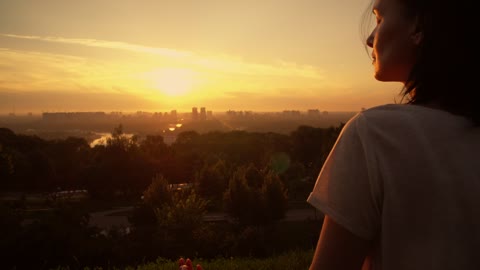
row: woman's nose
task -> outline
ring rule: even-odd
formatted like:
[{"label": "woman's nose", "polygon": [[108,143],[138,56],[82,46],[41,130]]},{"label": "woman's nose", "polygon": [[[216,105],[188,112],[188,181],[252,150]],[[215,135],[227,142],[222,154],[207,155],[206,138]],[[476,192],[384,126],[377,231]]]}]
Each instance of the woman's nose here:
[{"label": "woman's nose", "polygon": [[366,42],[367,46],[370,46],[368,47],[373,48],[374,37],[375,35],[375,29],[367,38]]}]

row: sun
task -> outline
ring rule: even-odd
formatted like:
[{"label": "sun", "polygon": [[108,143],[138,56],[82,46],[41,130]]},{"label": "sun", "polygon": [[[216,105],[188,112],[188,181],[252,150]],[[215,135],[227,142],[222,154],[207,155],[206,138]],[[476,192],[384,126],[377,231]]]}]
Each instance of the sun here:
[{"label": "sun", "polygon": [[150,79],[153,83],[153,87],[158,90],[162,93],[166,95],[173,96],[179,96],[184,95],[190,92],[194,85],[196,74],[193,70],[182,68],[163,68],[152,71],[149,75]]}]

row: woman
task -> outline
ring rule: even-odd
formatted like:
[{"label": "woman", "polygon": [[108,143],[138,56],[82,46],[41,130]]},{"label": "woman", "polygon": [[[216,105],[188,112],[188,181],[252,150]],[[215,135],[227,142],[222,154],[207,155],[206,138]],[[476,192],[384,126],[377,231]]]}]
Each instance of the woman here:
[{"label": "woman", "polygon": [[466,1],[456,6],[446,0],[376,0],[370,8],[376,18],[376,26],[365,41],[371,49],[376,80],[402,82],[402,104],[390,104],[374,107],[359,113],[346,124],[322,168],[314,188],[307,201],[326,214],[310,270],[351,269],[480,269],[480,261],[477,254],[480,249],[480,147],[480,111],[475,98],[477,54],[476,41],[476,14]]}]

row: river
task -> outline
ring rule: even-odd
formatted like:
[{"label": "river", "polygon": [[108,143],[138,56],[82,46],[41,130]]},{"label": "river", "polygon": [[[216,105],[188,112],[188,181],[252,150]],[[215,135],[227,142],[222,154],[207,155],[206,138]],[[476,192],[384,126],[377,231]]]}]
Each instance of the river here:
[{"label": "river", "polygon": [[[94,140],[90,143],[90,147],[94,147],[97,145],[106,145],[108,139],[113,137],[112,136],[111,133],[101,133],[95,132],[96,136],[97,135],[101,137]],[[128,137],[126,138],[130,138],[135,134],[124,134],[122,135]]]}]

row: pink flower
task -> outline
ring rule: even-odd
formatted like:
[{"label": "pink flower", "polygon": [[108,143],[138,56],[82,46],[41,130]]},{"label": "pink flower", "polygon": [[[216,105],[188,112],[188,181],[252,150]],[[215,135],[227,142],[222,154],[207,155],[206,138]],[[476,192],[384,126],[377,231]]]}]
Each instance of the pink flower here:
[{"label": "pink flower", "polygon": [[188,257],[186,260],[187,269],[189,270],[193,270],[193,266],[192,262]]},{"label": "pink flower", "polygon": [[196,265],[196,270],[203,270],[202,266],[199,264]]}]

